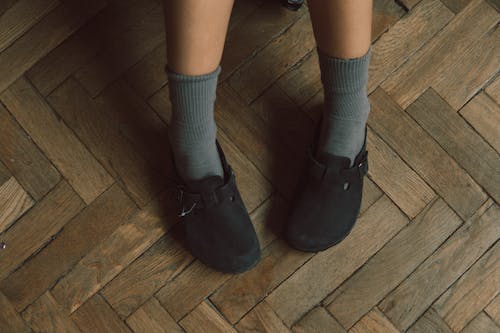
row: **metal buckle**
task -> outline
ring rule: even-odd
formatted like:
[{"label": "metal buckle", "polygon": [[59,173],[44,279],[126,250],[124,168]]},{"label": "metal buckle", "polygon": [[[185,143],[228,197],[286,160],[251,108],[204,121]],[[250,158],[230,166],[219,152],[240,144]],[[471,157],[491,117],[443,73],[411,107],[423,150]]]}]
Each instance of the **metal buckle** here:
[{"label": "metal buckle", "polygon": [[180,191],[180,195],[178,195],[177,199],[180,204],[181,208],[181,210],[178,214],[179,217],[183,217],[187,215],[192,212],[195,207],[197,203],[195,201],[193,204],[188,210],[185,210],[185,208],[183,204],[184,192],[181,186],[179,186],[176,188]]}]

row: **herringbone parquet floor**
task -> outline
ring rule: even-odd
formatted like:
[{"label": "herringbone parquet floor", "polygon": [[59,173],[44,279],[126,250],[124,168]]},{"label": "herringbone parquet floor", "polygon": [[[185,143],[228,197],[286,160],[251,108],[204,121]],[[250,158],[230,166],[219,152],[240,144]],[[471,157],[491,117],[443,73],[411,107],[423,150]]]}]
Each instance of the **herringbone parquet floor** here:
[{"label": "herringbone parquet floor", "polygon": [[351,234],[340,244],[316,255],[289,249],[280,234],[323,98],[312,30],[306,6],[295,12],[282,8],[278,1],[236,0],[224,53],[216,106],[218,137],[237,176],[238,185],[257,230],[264,254],[256,268],[241,275],[220,274],[202,265],[185,250],[174,198],[166,178],[172,169],[166,134],[170,113],[165,69],[166,53],[161,2],[157,0],[1,0],[0,5],[0,283],[0,332],[289,332],[465,332],[500,332],[500,215],[498,205],[500,194],[500,57],[499,0],[375,0],[373,48],[369,87],[371,105],[368,141],[370,165],[360,218]]}]

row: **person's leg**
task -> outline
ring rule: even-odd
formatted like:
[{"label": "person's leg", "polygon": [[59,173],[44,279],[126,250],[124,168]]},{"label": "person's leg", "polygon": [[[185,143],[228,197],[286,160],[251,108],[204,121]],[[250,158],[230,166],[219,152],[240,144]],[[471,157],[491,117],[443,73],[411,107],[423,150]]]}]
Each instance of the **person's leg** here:
[{"label": "person's leg", "polygon": [[172,117],[169,127],[169,138],[177,170],[183,180],[198,180],[210,175],[223,175],[222,167],[215,141],[217,129],[214,117],[214,106],[218,76],[221,70],[220,65],[229,20],[234,0],[164,0],[167,47],[167,63],[166,67],[172,112]]},{"label": "person's leg", "polygon": [[351,158],[351,164],[364,143],[365,127],[370,107],[366,91],[366,87],[368,76],[368,68],[371,52],[372,0],[308,0],[308,4],[316,40],[321,72],[321,77],[325,95],[325,101],[323,111],[323,119],[317,154],[319,156],[324,152],[339,156]]}]

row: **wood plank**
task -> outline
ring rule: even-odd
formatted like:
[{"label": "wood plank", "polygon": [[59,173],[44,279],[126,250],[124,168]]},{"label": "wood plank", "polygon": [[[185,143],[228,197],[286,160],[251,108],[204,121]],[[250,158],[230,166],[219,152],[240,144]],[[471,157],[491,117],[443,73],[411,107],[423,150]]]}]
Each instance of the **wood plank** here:
[{"label": "wood plank", "polygon": [[[156,297],[174,319],[179,320],[222,285],[235,275],[221,273],[210,268],[203,264],[198,260],[196,260],[173,280],[168,282],[164,287],[157,292]],[[286,220],[287,212],[287,206],[284,200],[276,195],[274,195],[250,214],[251,218],[258,237],[261,249],[265,249],[277,236],[281,232]],[[263,264],[259,263],[254,269],[243,274],[251,275],[253,271]]]},{"label": "wood plank", "polygon": [[17,180],[23,187],[35,200],[39,200],[59,182],[60,178],[60,174],[40,150],[28,135],[0,103],[0,140],[2,143],[0,146],[0,158]]},{"label": "wood plank", "polygon": [[123,117],[119,118],[113,110],[109,110],[108,106],[90,98],[79,84],[73,79],[69,79],[52,93],[49,98],[51,104],[61,117],[73,130],[108,171],[122,186],[140,207],[144,207],[153,197],[163,189],[166,182],[166,177],[160,177],[158,170],[153,169],[146,159],[135,148],[120,130],[120,125],[126,121]]},{"label": "wood plank", "polygon": [[28,308],[22,312],[22,316],[26,322],[30,325],[34,332],[74,333],[81,332],[76,325],[66,314],[56,301],[53,296],[49,291],[47,291],[32,304]]},{"label": "wood plank", "polygon": [[[490,81],[498,71],[500,64],[500,57],[497,56],[500,52],[500,47],[498,42],[500,39],[500,31],[497,24],[479,38],[462,53],[453,55],[446,60],[453,64],[448,67],[447,71],[434,80],[431,85],[447,103],[451,105],[455,110],[459,110],[464,104],[478,93],[488,81]],[[500,15],[497,15],[497,23],[500,19]]]},{"label": "wood plank", "polygon": [[465,8],[470,1],[471,0],[442,0],[443,3],[455,13],[458,13]]},{"label": "wood plank", "polygon": [[167,57],[166,52],[167,52],[166,43],[162,41],[154,50],[150,52],[128,70],[123,76],[130,85],[139,95],[145,99],[150,97],[163,86],[167,83],[166,65],[167,61]]},{"label": "wood plank", "polygon": [[[299,251],[292,249],[281,239],[277,239],[263,250],[260,263],[252,270],[236,276],[227,282],[213,294],[209,297],[211,301],[230,323],[234,324],[275,288],[293,274],[294,271],[311,258],[313,254]],[[252,320],[249,319],[249,324],[254,322],[255,318],[261,310],[257,310],[256,314],[252,315]]]},{"label": "wood plank", "polygon": [[499,331],[499,327],[483,312],[481,312],[474,320],[470,322],[468,326],[461,332],[464,333],[496,333]]},{"label": "wood plank", "polygon": [[315,49],[314,49],[292,67],[274,83],[297,105],[300,106],[307,102],[311,97],[315,95],[318,91],[323,89],[320,77],[320,71],[318,55]]},{"label": "wood plank", "polygon": [[432,306],[453,331],[460,331],[484,308],[492,301],[500,289],[500,267],[499,263],[500,253],[500,244],[499,242],[490,249],[456,282],[443,294],[439,298]]},{"label": "wood plank", "polygon": [[249,312],[240,320],[236,326],[237,331],[245,333],[258,332],[280,333],[291,332],[283,323],[278,317],[269,305],[264,301],[262,301]]},{"label": "wood plank", "polygon": [[0,184],[3,184],[9,180],[12,176],[11,172],[7,169],[5,165],[0,161]]},{"label": "wood plank", "polygon": [[136,24],[131,26],[113,40],[106,45],[105,49],[97,54],[86,64],[74,73],[74,77],[79,81],[92,97],[96,96],[110,83],[138,61],[146,54],[165,41],[164,20],[164,12],[161,4],[157,3],[151,11],[147,12],[145,17]]},{"label": "wood plank", "polygon": [[408,329],[407,333],[454,333],[447,325],[445,321],[437,314],[435,310],[431,307]]},{"label": "wood plank", "polygon": [[179,241],[182,224],[177,224],[173,229],[161,238],[102,289],[101,293],[121,318],[125,318],[137,309],[153,295],[158,290],[169,281],[173,279],[191,263],[194,259],[193,257]]},{"label": "wood plank", "polygon": [[10,300],[18,311],[22,310],[56,282],[59,278],[69,271],[83,256],[112,233],[116,228],[131,217],[137,210],[132,200],[115,184],[66,224],[64,228],[53,241],[4,280],[0,282],[0,288]]},{"label": "wood plank", "polygon": [[58,281],[52,290],[54,296],[67,312],[73,312],[118,274],[163,235],[177,220],[177,211],[173,209],[172,204],[174,200],[173,193],[165,192],[159,198],[152,201],[145,209],[141,210],[129,220],[121,225],[104,241],[93,248],[86,256],[81,259],[71,271]]},{"label": "wood plank", "polygon": [[344,333],[346,332],[344,328],[322,307],[315,307],[310,311],[295,324],[292,328],[294,333],[328,333],[332,332],[339,333]]},{"label": "wood plank", "polygon": [[453,13],[438,0],[424,0],[417,5],[407,14],[398,21],[372,45],[372,54],[369,67],[369,78],[367,90],[370,93],[390,75],[394,71],[406,61],[419,49],[435,36],[453,17]]},{"label": "wood plank", "polygon": [[[271,306],[285,323],[289,327],[310,309],[320,302],[327,294],[331,292],[356,270],[361,266],[404,226],[408,223],[408,218],[384,195],[359,218],[349,236],[337,245],[319,253],[301,267],[289,278],[277,287],[266,299]],[[329,279],[323,279],[326,275]],[[358,244],[363,244],[362,248]]]},{"label": "wood plank", "polygon": [[0,17],[0,53],[4,50],[13,42],[22,35],[41,18],[61,3],[57,0],[21,0],[18,1],[4,13]]},{"label": "wood plank", "polygon": [[126,321],[129,327],[136,333],[148,333],[152,332],[165,333],[182,333],[183,331],[171,316],[165,310],[160,304],[156,298],[153,297],[128,317]]},{"label": "wood plank", "polygon": [[371,128],[385,140],[401,157],[410,166],[464,219],[470,217],[480,206],[488,197],[475,181],[450,157],[443,148],[436,143],[431,136],[422,129],[407,113],[400,109],[382,89],[378,88],[371,96],[372,109],[368,122]]},{"label": "wood plank", "polygon": [[424,180],[397,155],[397,152],[390,148],[369,126],[367,136],[367,149],[369,152],[369,175],[374,181],[400,208],[411,220],[428,204],[436,197],[435,193]]},{"label": "wood plank", "polygon": [[447,74],[454,68],[460,54],[464,53],[472,44],[487,32],[498,22],[499,14],[483,0],[472,0],[467,7],[458,14],[431,40],[423,47],[415,52],[414,56],[383,82],[381,86],[402,108],[406,108],[422,93],[442,76]]},{"label": "wood plank", "polygon": [[86,64],[101,50],[107,46],[118,35],[134,24],[138,24],[142,20],[147,19],[147,13],[158,4],[153,0],[122,0],[120,1],[112,1],[102,10],[91,18],[87,23],[52,50],[29,69],[26,75],[38,90],[46,97],[51,92],[73,73]]},{"label": "wood plank", "polygon": [[434,301],[440,295],[451,285],[500,237],[499,211],[498,206],[494,204],[487,208],[491,204],[490,200],[472,217],[461,227],[434,253],[380,303],[379,307],[397,328],[405,331]]},{"label": "wood plank", "polygon": [[0,311],[0,331],[4,332],[8,332],[25,333],[31,332],[31,330],[14,308],[7,298],[0,291],[0,307],[3,311]]},{"label": "wood plank", "polygon": [[411,105],[406,110],[446,151],[450,155],[496,200],[500,201],[500,157],[497,152],[493,149],[466,123],[462,117],[458,114],[431,88],[423,94]]},{"label": "wood plank", "polygon": [[62,227],[84,207],[84,203],[68,184],[64,179],[48,194],[6,231],[2,235],[2,240],[7,246],[1,251],[0,262],[0,280],[2,280],[7,276],[32,254],[52,239],[53,236],[59,232]]},{"label": "wood plank", "polygon": [[461,225],[462,221],[442,200],[438,199],[432,203],[422,212],[406,227],[393,238],[361,268],[335,291],[332,295],[322,302],[328,304],[327,308],[333,315],[345,328],[349,328],[374,306],[380,302],[390,291],[396,287],[408,276],[430,255]]},{"label": "wood plank", "polygon": [[1,100],[47,156],[58,168],[75,190],[87,204],[91,202],[114,182],[110,176],[75,135],[57,116],[43,98],[23,76],[13,84],[0,96]]},{"label": "wood plank", "polygon": [[255,52],[261,50],[271,41],[282,34],[300,18],[304,16],[307,10],[306,6],[302,6],[298,11],[290,11],[283,7],[281,3],[274,1],[263,1],[265,2],[230,29],[227,35],[221,62],[221,66],[222,70],[219,77],[220,81],[224,81],[239,67],[253,57]]},{"label": "wood plank", "polygon": [[497,75],[496,79],[486,87],[485,91],[491,98],[495,100],[497,104],[500,104],[500,75]]},{"label": "wood plank", "polygon": [[128,327],[117,315],[113,310],[99,294],[96,294],[88,300],[76,311],[71,316],[71,318],[80,329],[82,333],[89,332],[87,333],[102,332],[131,333],[131,331]]},{"label": "wood plank", "polygon": [[184,328],[187,333],[192,333],[219,332],[223,333],[230,332],[236,332],[236,330],[219,315],[207,302],[203,301],[191,312],[178,323]]},{"label": "wood plank", "polygon": [[396,22],[405,14],[405,10],[395,1],[389,0],[374,0],[373,3],[372,26],[372,34],[371,38],[373,42],[375,40]]},{"label": "wood plank", "polygon": [[33,199],[29,195],[21,186],[13,176],[6,182],[0,186],[0,233],[7,229],[14,221],[32,207],[34,203]]},{"label": "wood plank", "polygon": [[314,48],[315,42],[309,15],[302,15],[286,32],[271,42],[261,51],[254,57],[248,61],[232,74],[228,81],[231,86],[248,105],[254,100],[280,76],[289,68]]},{"label": "wood plank", "polygon": [[498,326],[500,326],[500,294],[497,294],[497,295],[491,303],[485,308],[485,312],[495,321]]},{"label": "wood plank", "polygon": [[460,110],[460,113],[489,144],[495,149],[497,153],[500,153],[500,137],[498,134],[500,131],[500,106],[485,93],[480,93],[475,97]]},{"label": "wood plank", "polygon": [[80,1],[76,0],[67,0],[41,19],[26,33],[15,41],[10,47],[0,54],[0,73],[3,73],[0,79],[0,92],[2,92],[24,73],[28,69],[39,60],[70,35],[105,6],[106,2],[103,0]]},{"label": "wood plank", "polygon": [[399,332],[377,307],[373,309],[361,318],[348,332],[351,333],[362,333],[366,332],[379,333],[397,333]]}]

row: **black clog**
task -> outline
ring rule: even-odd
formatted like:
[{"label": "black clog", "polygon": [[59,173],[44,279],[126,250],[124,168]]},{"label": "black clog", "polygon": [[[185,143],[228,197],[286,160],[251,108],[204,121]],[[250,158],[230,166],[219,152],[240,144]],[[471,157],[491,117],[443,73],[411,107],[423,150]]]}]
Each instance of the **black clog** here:
[{"label": "black clog", "polygon": [[322,153],[319,159],[315,157],[316,147],[318,142],[321,125],[321,119],[315,131],[313,143],[307,148],[307,160],[295,191],[286,227],[285,235],[289,246],[302,251],[311,252],[322,251],[338,243],[348,235],[354,225],[360,210],[363,187],[363,180],[368,170],[368,165],[366,145],[366,129],[363,147],[358,154],[352,167],[348,158],[326,153]]},{"label": "black clog", "polygon": [[224,178],[214,174],[200,180],[183,182],[176,171],[176,188],[178,192],[177,199],[180,206],[179,215],[184,226],[185,237],[188,249],[195,257],[208,266],[219,271],[229,273],[239,273],[254,267],[260,259],[260,247],[258,239],[247,210],[240,195],[233,170],[227,161],[220,145],[216,139],[217,147],[224,172]]}]

